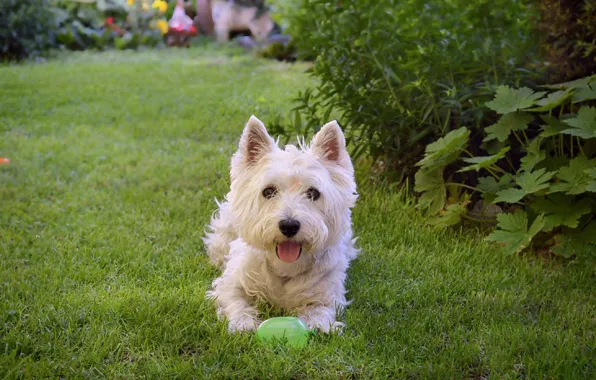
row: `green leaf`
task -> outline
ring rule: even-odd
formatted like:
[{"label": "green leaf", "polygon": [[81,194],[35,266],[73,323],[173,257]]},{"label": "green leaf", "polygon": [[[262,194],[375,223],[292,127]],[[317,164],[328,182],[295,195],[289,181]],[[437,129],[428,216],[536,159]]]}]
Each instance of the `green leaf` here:
[{"label": "green leaf", "polygon": [[580,87],[573,95],[572,102],[574,104],[590,100],[596,100],[596,80],[595,82],[588,84],[584,87]]},{"label": "green leaf", "polygon": [[499,183],[492,177],[483,177],[479,178],[479,182],[476,187],[483,193],[482,196],[486,204],[487,203],[493,203],[496,197],[496,193],[502,190],[512,187],[513,176],[506,174],[500,178]]},{"label": "green leaf", "polygon": [[527,151],[527,155],[521,159],[521,169],[524,171],[532,171],[535,167],[535,166],[546,158],[546,153],[541,150],[541,146],[542,138],[537,137],[530,143],[526,149]]},{"label": "green leaf", "polygon": [[513,177],[507,173],[506,175],[502,176],[498,182],[496,180],[494,177],[482,177],[478,179],[478,184],[476,187],[483,192],[495,194],[501,190],[505,189],[510,187],[513,181]]},{"label": "green leaf", "polygon": [[596,159],[592,159],[590,160],[582,156],[578,156],[570,161],[568,166],[564,166],[560,168],[557,174],[557,177],[559,181],[551,185],[550,193],[563,192],[570,195],[574,195],[584,193],[591,181],[590,175],[588,171],[596,166]]},{"label": "green leaf", "polygon": [[484,139],[484,141],[489,141],[495,139],[501,142],[506,141],[512,131],[523,130],[527,128],[529,123],[533,120],[533,116],[522,112],[514,112],[502,116],[497,123],[490,126],[485,129],[487,135]]},{"label": "green leaf", "polygon": [[470,132],[465,126],[456,130],[451,131],[445,136],[430,144],[426,148],[424,160],[423,159],[415,165],[431,169],[438,166],[442,167],[446,166],[457,159],[465,147],[467,143]]},{"label": "green leaf", "polygon": [[415,175],[415,185],[414,190],[417,192],[421,192],[422,194],[419,200],[419,206],[424,209],[428,210],[430,214],[435,214],[442,210],[445,204],[446,196],[446,188],[443,176],[443,168],[430,170],[426,169],[420,169]]},{"label": "green leaf", "polygon": [[545,222],[544,231],[549,231],[558,226],[565,226],[573,228],[578,227],[580,218],[584,215],[589,214],[591,211],[590,201],[587,199],[580,200],[579,202],[574,202],[574,197],[559,195],[550,195],[547,199],[540,199],[532,203],[530,207],[539,213],[544,214],[545,216]]},{"label": "green leaf", "polygon": [[546,168],[548,172],[549,171],[553,171],[558,172],[560,168],[569,164],[570,159],[564,155],[552,155],[548,154],[546,158],[541,164],[541,166]]},{"label": "green leaf", "polygon": [[589,169],[584,172],[592,179],[586,186],[586,191],[595,192],[596,192],[596,168],[592,168],[594,169]]},{"label": "green leaf", "polygon": [[515,203],[521,200],[526,194],[525,190],[513,188],[509,188],[498,192],[495,199],[492,203],[504,202],[507,203]]},{"label": "green leaf", "polygon": [[534,193],[544,189],[548,188],[549,184],[548,181],[557,173],[553,172],[544,172],[547,170],[543,168],[532,172],[524,172],[516,178],[516,183],[528,194]]},{"label": "green leaf", "polygon": [[479,171],[481,169],[486,168],[496,163],[500,159],[504,158],[505,154],[509,151],[510,147],[503,147],[497,154],[489,156],[480,157],[464,158],[463,161],[474,164],[464,167],[457,172],[463,172],[473,170]]},{"label": "green leaf", "polygon": [[594,246],[596,243],[596,239],[593,237],[596,236],[596,220],[579,229],[563,229],[563,233],[555,236],[554,239],[554,244],[551,249],[557,254],[566,257],[570,257],[574,255],[589,255],[594,253]]},{"label": "green leaf", "polygon": [[294,111],[294,131],[298,132],[299,133],[303,131],[302,124],[301,113],[297,111]]},{"label": "green leaf", "polygon": [[594,239],[594,236],[596,236],[596,221],[593,221],[589,223],[589,224],[582,228],[581,232],[578,233],[578,238],[587,243],[592,245],[596,245],[596,239]]},{"label": "green leaf", "polygon": [[520,252],[529,245],[536,234],[541,231],[545,223],[542,215],[538,216],[533,222],[528,230],[528,218],[526,212],[521,210],[517,210],[512,214],[501,213],[497,217],[499,229],[490,234],[486,239],[490,241],[494,241],[500,243],[505,244],[506,248],[506,253],[511,254]]},{"label": "green leaf", "polygon": [[526,111],[535,112],[545,112],[554,109],[562,104],[572,96],[572,92],[562,90],[551,93],[545,98],[539,100],[536,103],[539,107],[529,109]]},{"label": "green leaf", "polygon": [[516,178],[516,182],[522,189],[514,189],[516,188],[502,190],[497,193],[497,197],[493,203],[499,202],[514,203],[518,202],[525,196],[545,189],[549,187],[549,181],[555,174],[555,172],[546,172],[545,169],[540,169],[533,172],[523,172],[518,176]]},{"label": "green leaf", "polygon": [[585,77],[580,79],[568,82],[561,83],[553,85],[546,85],[541,87],[552,89],[561,89],[576,90],[573,94],[572,103],[576,104],[577,103],[596,99],[596,74],[591,76]]},{"label": "green leaf", "polygon": [[540,87],[557,90],[560,89],[577,89],[582,88],[587,86],[591,83],[596,81],[596,75],[590,76],[571,81],[554,84],[544,85]]},{"label": "green leaf", "polygon": [[507,141],[503,142],[501,142],[495,139],[488,141],[483,141],[481,145],[480,146],[481,149],[485,151],[490,155],[496,154],[502,149],[509,144],[508,143]]},{"label": "green leaf", "polygon": [[568,129],[568,125],[564,123],[555,117],[548,115],[543,115],[539,116],[548,124],[546,125],[542,125],[543,132],[539,135],[544,138],[553,136],[561,134],[564,130]]},{"label": "green leaf", "polygon": [[499,86],[496,92],[495,99],[484,104],[489,108],[501,114],[506,114],[532,107],[541,98],[547,93],[545,92],[538,92],[536,93],[532,90],[526,87],[518,89],[513,89],[507,86]]},{"label": "green leaf", "polygon": [[428,221],[428,223],[436,227],[442,228],[446,228],[453,225],[457,224],[461,221],[461,217],[467,212],[467,208],[464,204],[458,203],[456,204],[452,204],[446,207],[445,210],[440,211],[440,215],[430,218]]},{"label": "green leaf", "polygon": [[577,136],[585,139],[596,138],[596,108],[592,107],[582,106],[579,111],[577,117],[570,119],[565,120],[564,123],[572,127],[561,132],[564,134],[568,134],[573,136]]},{"label": "green leaf", "polygon": [[554,244],[552,247],[552,251],[556,254],[563,257],[568,258],[572,257],[576,255],[588,255],[593,252],[594,249],[588,244],[580,240],[578,240],[576,236],[564,233],[553,236]]}]

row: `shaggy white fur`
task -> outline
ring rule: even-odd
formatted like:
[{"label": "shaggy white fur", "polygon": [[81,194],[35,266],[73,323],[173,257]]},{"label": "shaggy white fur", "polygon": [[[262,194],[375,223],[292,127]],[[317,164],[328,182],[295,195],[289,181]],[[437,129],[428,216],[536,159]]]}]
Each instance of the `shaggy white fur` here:
[{"label": "shaggy white fur", "polygon": [[235,5],[231,0],[215,0],[212,4],[212,17],[214,24],[214,29],[217,41],[222,42],[228,41],[230,32],[235,31],[239,31],[250,30],[255,40],[260,41],[266,38],[268,34],[274,29],[274,23],[268,13],[265,13],[256,18],[258,10],[256,7],[246,7]]},{"label": "shaggy white fur", "polygon": [[336,318],[337,309],[348,305],[344,283],[349,264],[358,254],[352,235],[350,209],[355,205],[357,197],[353,166],[345,147],[344,135],[336,121],[329,122],[316,134],[309,147],[302,141],[298,147],[289,144],[282,151],[270,136],[262,122],[252,115],[245,127],[237,151],[233,156],[231,166],[231,189],[211,220],[209,231],[204,239],[211,261],[224,269],[223,274],[214,281],[208,297],[215,300],[219,317],[227,318],[230,333],[255,329],[259,323],[256,302],[262,300],[274,304],[289,312],[297,314],[309,327],[328,332],[344,326]]}]

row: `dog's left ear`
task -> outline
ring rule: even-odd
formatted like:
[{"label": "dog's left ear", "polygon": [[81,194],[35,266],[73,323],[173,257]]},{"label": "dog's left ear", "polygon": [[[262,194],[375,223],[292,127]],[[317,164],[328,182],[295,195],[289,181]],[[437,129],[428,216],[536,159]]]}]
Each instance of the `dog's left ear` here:
[{"label": "dog's left ear", "polygon": [[345,137],[336,120],[333,120],[323,126],[319,132],[313,137],[311,148],[313,153],[326,161],[335,163],[349,170],[353,170],[351,161],[346,149]]},{"label": "dog's left ear", "polygon": [[262,122],[253,115],[248,121],[245,127],[240,140],[238,154],[239,152],[239,157],[247,167],[255,164],[266,154],[272,151],[276,146],[275,141],[271,138]]}]

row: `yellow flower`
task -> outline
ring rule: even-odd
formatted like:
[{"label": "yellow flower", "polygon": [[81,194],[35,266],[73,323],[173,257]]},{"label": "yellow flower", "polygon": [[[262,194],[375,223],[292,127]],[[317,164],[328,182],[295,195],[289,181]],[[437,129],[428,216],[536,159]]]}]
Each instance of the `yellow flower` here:
[{"label": "yellow flower", "polygon": [[134,4],[135,0],[128,0],[127,2],[129,6],[132,6]]},{"label": "yellow flower", "polygon": [[148,1],[146,0],[144,0],[142,5],[142,9],[145,11],[148,11],[149,9]]},{"label": "yellow flower", "polygon": [[152,7],[158,9],[161,14],[165,13],[167,11],[168,7],[168,3],[166,1],[160,0],[158,0],[153,2]]},{"label": "yellow flower", "polygon": [[158,20],[157,23],[157,27],[160,31],[162,35],[165,35],[167,33],[169,28],[168,25],[167,21],[163,20]]}]

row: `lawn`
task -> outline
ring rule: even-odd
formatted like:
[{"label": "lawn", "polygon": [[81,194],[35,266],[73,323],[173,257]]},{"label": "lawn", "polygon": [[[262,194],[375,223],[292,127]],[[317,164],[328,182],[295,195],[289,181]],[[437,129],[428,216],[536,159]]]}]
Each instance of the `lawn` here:
[{"label": "lawn", "polygon": [[43,63],[0,67],[0,157],[9,157],[12,163],[0,166],[0,377],[133,378],[297,378],[592,378],[596,377],[596,271],[593,261],[562,262],[507,256],[473,231],[436,232],[429,228],[412,204],[393,191],[378,189],[360,180],[360,196],[353,222],[363,252],[350,269],[348,287],[352,304],[342,317],[349,325],[343,336],[315,336],[304,350],[259,346],[251,334],[230,336],[203,295],[219,272],[209,264],[201,238],[216,202],[227,191],[229,160],[244,123],[253,113],[265,120],[292,107],[288,101],[311,81],[304,73],[305,66],[262,61],[231,52],[197,48],[148,52],[75,53]]}]

